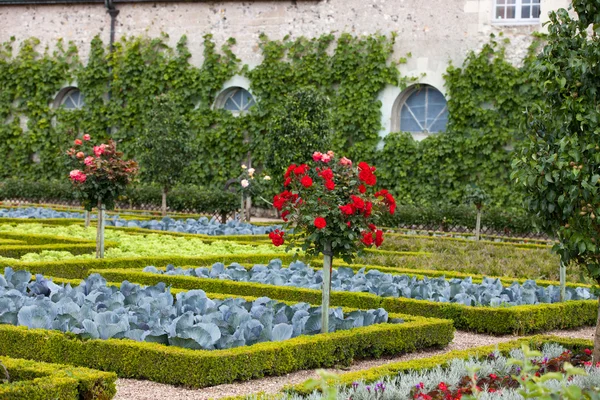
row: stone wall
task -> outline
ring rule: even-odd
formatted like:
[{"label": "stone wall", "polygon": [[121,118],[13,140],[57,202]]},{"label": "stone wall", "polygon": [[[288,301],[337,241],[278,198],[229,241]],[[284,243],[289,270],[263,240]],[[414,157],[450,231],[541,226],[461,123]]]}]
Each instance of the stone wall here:
[{"label": "stone wall", "polygon": [[[222,43],[230,37],[238,39],[234,52],[250,67],[261,63],[261,55],[257,43],[259,34],[264,32],[272,39],[279,39],[286,35],[314,37],[329,32],[347,32],[361,34],[398,32],[395,54],[398,58],[411,53],[408,63],[400,67],[403,74],[414,76],[426,75],[419,82],[430,84],[444,92],[442,76],[450,61],[459,66],[469,50],[476,50],[489,40],[489,35],[502,33],[512,41],[507,53],[510,60],[517,64],[526,53],[533,31],[542,30],[543,17],[538,25],[498,25],[492,21],[493,0],[284,0],[280,1],[251,1],[144,3],[116,3],[120,13],[117,19],[116,37],[124,35],[141,35],[156,36],[163,32],[169,35],[173,45],[183,34],[187,35],[193,63],[202,63],[202,35],[212,33],[217,44]],[[82,5],[0,6],[0,43],[13,36],[19,41],[32,35],[51,45],[58,38],[74,41],[78,45],[82,59],[86,59],[91,39],[99,33],[105,42],[109,40],[110,18],[102,4]],[[384,132],[389,132],[393,104],[401,89],[390,87],[381,93]],[[542,0],[542,16],[550,10],[568,6],[569,0]]]}]

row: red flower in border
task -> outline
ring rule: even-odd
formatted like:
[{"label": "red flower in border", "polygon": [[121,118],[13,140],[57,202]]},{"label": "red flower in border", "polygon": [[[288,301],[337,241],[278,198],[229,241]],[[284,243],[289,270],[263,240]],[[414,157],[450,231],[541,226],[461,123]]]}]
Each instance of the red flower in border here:
[{"label": "red flower in border", "polygon": [[362,184],[360,184],[358,188],[359,192],[362,194],[364,194],[366,191],[366,186]]},{"label": "red flower in border", "polygon": [[360,211],[364,210],[365,206],[365,204],[364,200],[357,196],[353,195],[351,195],[350,198],[352,199],[353,205],[355,209]]},{"label": "red flower in border", "polygon": [[326,189],[330,190],[330,191],[335,189],[335,182],[334,184],[333,180],[326,180],[324,186],[325,184]]},{"label": "red flower in border", "polygon": [[322,229],[326,227],[327,225],[325,218],[321,217],[317,217],[314,221],[314,226],[318,229]]},{"label": "red flower in border", "polygon": [[441,382],[440,384],[439,382],[438,389],[444,392],[446,392],[448,390],[448,386],[443,382]]},{"label": "red flower in border", "polygon": [[284,178],[286,178],[286,179],[290,177],[290,175],[295,168],[296,168],[296,164],[291,164],[287,169],[285,175],[284,173]]}]

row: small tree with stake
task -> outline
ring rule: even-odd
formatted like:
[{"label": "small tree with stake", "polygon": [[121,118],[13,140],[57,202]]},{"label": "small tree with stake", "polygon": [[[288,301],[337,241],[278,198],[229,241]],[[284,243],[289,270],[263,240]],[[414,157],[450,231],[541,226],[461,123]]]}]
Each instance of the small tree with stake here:
[{"label": "small tree with stake", "polygon": [[137,172],[137,163],[133,161],[122,160],[123,153],[117,151],[115,143],[111,140],[106,144],[92,146],[90,136],[86,134],[82,140],[76,139],[73,147],[67,151],[68,163],[71,168],[70,177],[76,196],[81,202],[86,211],[91,211],[93,207],[97,207],[98,212],[96,250],[96,258],[104,258],[104,209],[114,209],[116,200],[125,190],[127,186],[133,179]]},{"label": "small tree with stake", "polygon": [[190,130],[188,121],[177,106],[177,102],[172,94],[163,94],[153,98],[152,105],[145,117],[143,133],[138,137],[138,146],[140,153],[138,159],[142,172],[142,180],[159,184],[162,190],[162,215],[166,217],[167,209],[167,195],[170,189],[177,183],[185,169],[191,161],[192,151],[189,145]]},{"label": "small tree with stake", "polygon": [[489,201],[489,197],[485,191],[474,184],[472,184],[467,186],[465,199],[469,204],[473,204],[476,208],[477,211],[475,235],[478,242],[480,238],[481,222],[482,210],[485,204]]},{"label": "small tree with stake", "polygon": [[350,160],[344,157],[339,159],[331,152],[324,153],[314,152],[313,161],[306,164],[291,164],[284,175],[285,190],[274,197],[273,205],[281,212],[285,224],[282,231],[277,230],[269,234],[275,247],[284,244],[285,231],[293,228],[296,233],[292,236],[286,251],[292,250],[301,241],[301,248],[309,255],[316,256],[322,253],[324,257],[322,311],[322,332],[328,332],[329,312],[329,297],[333,257],[340,257],[349,263],[364,247],[379,246],[383,243],[383,231],[379,229],[375,225],[382,213],[394,214],[396,205],[393,196],[386,190],[376,191],[374,187],[376,183],[375,168],[362,161],[355,168]]},{"label": "small tree with stake", "polygon": [[[558,237],[559,243],[553,248],[561,257],[561,277],[564,277],[564,266],[583,266],[591,278],[600,283],[600,183],[600,129],[598,85],[600,70],[600,37],[597,32],[600,21],[600,1],[574,0],[572,5],[579,18],[575,18],[564,8],[550,14],[547,44],[537,59],[531,79],[542,83],[543,100],[531,107],[528,129],[528,139],[522,152],[513,162],[513,178],[525,191],[528,197],[528,209],[539,217],[543,229],[549,234]],[[600,317],[597,322],[593,355],[596,362],[600,360]]]}]

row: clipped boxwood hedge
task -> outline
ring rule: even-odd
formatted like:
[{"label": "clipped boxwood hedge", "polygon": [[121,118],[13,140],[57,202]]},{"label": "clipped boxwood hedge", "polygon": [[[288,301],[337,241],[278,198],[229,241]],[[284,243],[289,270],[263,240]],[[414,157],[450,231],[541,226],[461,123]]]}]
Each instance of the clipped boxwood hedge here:
[{"label": "clipped boxwood hedge", "polygon": [[[331,291],[331,305],[361,308],[383,308],[391,312],[447,319],[451,319],[457,329],[500,335],[505,334],[523,334],[542,331],[580,327],[595,324],[597,315],[597,300],[571,301],[561,303],[500,307],[468,306],[457,303],[444,303],[425,300],[418,300],[399,297],[380,297],[369,293],[338,291]],[[126,269],[99,269],[89,271],[100,273],[109,281],[120,281],[127,280],[141,284],[152,285],[162,282],[180,289],[201,289],[207,292],[232,294],[246,296],[259,294],[276,299],[321,304],[321,294],[320,290],[246,282],[239,282],[221,279],[211,279],[172,275],[161,275]]]},{"label": "clipped boxwood hedge", "polygon": [[333,366],[339,364],[349,364],[353,359],[378,357],[388,354],[399,354],[424,348],[445,346],[453,340],[454,330],[451,321],[403,315],[389,315],[394,318],[403,318],[406,322],[399,324],[381,324],[313,336],[302,336],[285,341],[264,343],[224,350],[193,350],[125,339],[93,340],[82,340],[72,334],[40,329],[30,329],[20,326],[0,325],[0,354],[48,362],[57,362],[115,372],[119,376],[194,387],[204,387],[273,375],[282,375],[298,370]]},{"label": "clipped boxwood hedge", "polygon": [[23,400],[45,400],[49,399],[72,400],[107,400],[113,398],[116,393],[116,374],[109,372],[103,372],[86,368],[76,367],[5,357],[0,357],[0,362],[6,367],[12,382],[0,385],[0,399]]},{"label": "clipped boxwood hedge", "polygon": [[[5,239],[9,239],[23,241],[30,245],[62,244],[85,244],[94,243],[93,241],[82,239],[50,235],[40,234],[36,234],[12,232],[6,232],[0,231],[0,238]],[[41,221],[37,220],[38,224]]]},{"label": "clipped boxwood hedge", "polygon": [[[509,353],[511,350],[520,348],[522,344],[526,344],[533,349],[541,349],[542,345],[549,342],[559,344],[572,350],[580,350],[593,347],[593,342],[590,340],[576,339],[570,339],[554,336],[543,336],[539,335],[497,344],[477,347],[465,350],[455,350],[442,355],[419,359],[386,364],[375,368],[342,374],[336,382],[341,385],[348,386],[355,382],[361,381],[368,383],[379,381],[387,377],[393,377],[403,372],[424,370],[447,365],[452,359],[466,359],[472,357],[481,357],[486,356],[497,350],[505,354]],[[286,387],[283,391],[305,395],[309,394],[313,391],[307,389],[306,381],[305,383]]]},{"label": "clipped boxwood hedge", "polygon": [[0,260],[0,268],[9,267],[18,270],[27,270],[33,274],[42,274],[50,276],[74,279],[84,279],[89,275],[91,270],[123,268],[141,269],[151,264],[160,267],[170,264],[202,266],[211,265],[217,262],[260,263],[267,263],[274,258],[278,258],[285,262],[291,262],[294,256],[290,254],[237,254],[228,256],[219,255],[194,257],[180,256],[146,257],[141,257],[106,259],[93,259],[81,260],[73,259],[54,261],[25,262],[6,260]]},{"label": "clipped boxwood hedge", "polygon": [[[96,250],[96,244],[91,242],[84,244],[62,244],[26,245],[4,245],[0,244],[0,256],[3,257],[17,259],[28,253],[39,253],[43,251],[67,251],[74,255],[78,255],[94,253]],[[105,242],[105,249],[117,246],[116,242]]]}]

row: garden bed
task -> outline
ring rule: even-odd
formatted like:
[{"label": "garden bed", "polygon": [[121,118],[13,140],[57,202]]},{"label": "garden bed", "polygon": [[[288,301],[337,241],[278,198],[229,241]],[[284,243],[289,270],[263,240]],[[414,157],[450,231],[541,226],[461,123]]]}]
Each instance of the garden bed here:
[{"label": "garden bed", "polygon": [[[75,365],[83,365],[116,372],[121,376],[148,379],[160,382],[200,387],[270,375],[277,375],[301,369],[348,363],[353,359],[409,352],[420,348],[445,346],[452,340],[453,330],[451,322],[403,315],[389,315],[393,319],[403,319],[402,323],[381,323],[365,327],[309,336],[301,336],[273,343],[267,342],[221,350],[195,350],[155,343],[141,342],[125,339],[91,339],[83,340],[74,334],[44,329],[30,329],[22,326],[0,325],[0,354],[51,362],[59,361]],[[182,311],[207,303],[199,293],[180,291],[176,296]],[[197,336],[179,319],[174,324],[178,337],[177,342],[182,345],[183,339],[204,340],[206,335]],[[103,330],[96,324],[99,334],[104,336],[107,331],[119,336],[114,330],[122,323],[121,319],[103,312],[108,317],[94,322],[105,324]],[[36,281],[30,289],[39,292],[45,287],[52,291],[57,291],[53,284],[43,281]],[[264,298],[254,299],[245,298],[226,303],[230,308],[248,301],[265,302]],[[87,288],[97,287],[87,294],[99,295],[94,290],[106,291],[92,281],[88,281]],[[88,323],[84,332],[78,333],[88,337],[94,337],[94,328]],[[131,284],[124,282],[121,286],[121,292],[135,294]],[[145,291],[161,291],[172,299],[171,294],[161,285]],[[107,302],[114,295],[106,293],[97,298]],[[210,331],[205,322],[193,324],[205,331]],[[19,286],[25,278],[21,272],[21,278],[9,278]],[[344,309],[347,316],[357,315],[355,310]],[[44,307],[32,307],[30,312],[39,312]],[[37,315],[37,321],[44,321],[43,316]],[[293,309],[288,305],[283,305],[285,310]]]},{"label": "garden bed", "polygon": [[0,357],[0,363],[6,368],[10,381],[3,383],[4,374],[0,366],[0,398],[15,400],[45,400],[49,399],[76,400],[84,399],[89,400],[107,400],[112,398],[116,393],[115,381],[117,376],[113,373],[97,371],[92,369],[55,364],[5,357]]},{"label": "garden bed", "polygon": [[[452,319],[457,329],[494,334],[526,333],[578,327],[595,324],[597,312],[597,300],[573,300],[561,303],[547,304],[517,305],[506,307],[477,306],[445,302],[398,297],[384,297],[369,293],[333,290],[331,294],[331,305],[361,308],[383,308],[390,312],[394,312],[431,317]],[[227,293],[239,295],[251,295],[258,293],[274,298],[291,301],[302,301],[317,305],[321,300],[321,291],[315,288],[300,288],[292,286],[284,286],[284,281],[277,285],[252,282],[239,282],[231,280],[147,273],[130,269],[104,269],[92,271],[100,273],[110,281],[127,280],[144,284],[154,284],[161,282],[183,289],[201,289],[213,293]],[[248,269],[237,265],[238,273],[243,274]],[[570,286],[569,291],[576,291]],[[500,282],[495,282],[496,287]]]},{"label": "garden bed", "polygon": [[[514,396],[514,390],[519,388],[519,382],[532,382],[532,378],[557,371],[563,376],[565,361],[586,371],[588,376],[577,376],[565,379],[565,384],[574,385],[582,389],[596,389],[600,380],[600,369],[590,361],[592,341],[567,339],[548,336],[536,336],[504,343],[494,346],[484,346],[467,350],[455,351],[438,356],[423,359],[399,362],[360,371],[343,374],[336,380],[330,378],[329,385],[338,385],[339,392],[335,398],[342,399],[352,398],[359,400],[382,396],[387,398],[444,399],[455,399],[477,391],[486,398],[495,398],[496,392],[499,398],[523,398]],[[287,400],[303,398],[313,392],[306,383],[286,388],[287,395],[281,397]],[[550,380],[543,385],[557,394],[560,390],[561,382]],[[533,369],[529,370],[523,365],[512,365],[506,361],[510,358],[524,360],[529,360],[528,365]],[[523,345],[542,353],[524,357]],[[312,393],[311,399],[321,399],[319,393]],[[474,367],[479,370],[469,370]],[[514,376],[520,376],[515,381]]]}]

